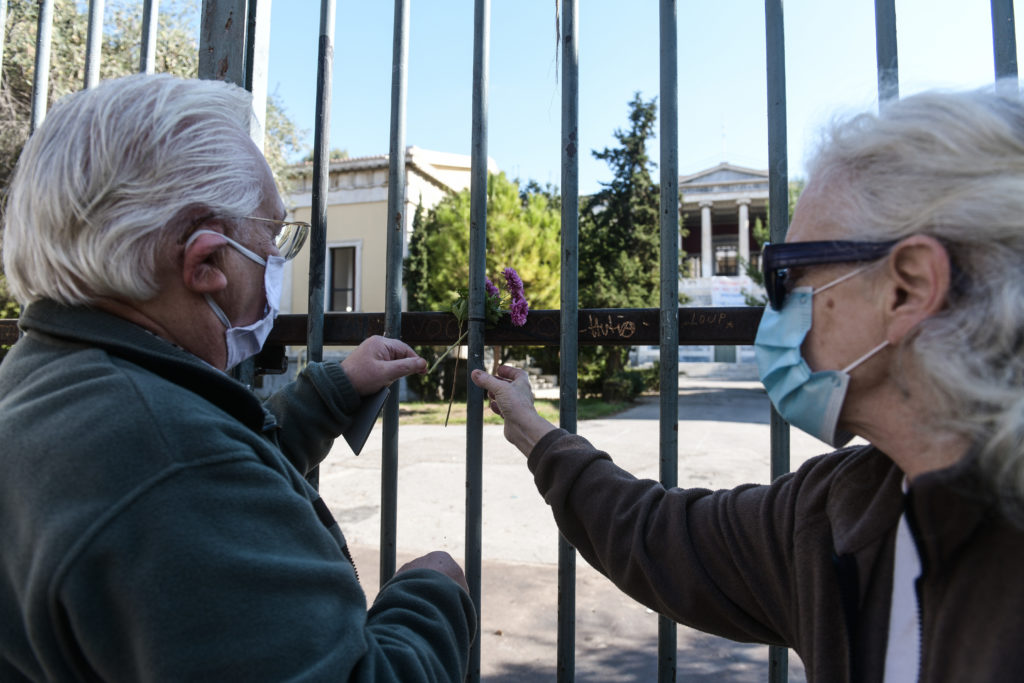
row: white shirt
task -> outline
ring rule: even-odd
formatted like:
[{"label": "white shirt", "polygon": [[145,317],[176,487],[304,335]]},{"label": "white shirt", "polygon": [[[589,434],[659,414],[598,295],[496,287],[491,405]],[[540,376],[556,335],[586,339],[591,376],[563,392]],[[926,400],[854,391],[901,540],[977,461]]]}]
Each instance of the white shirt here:
[{"label": "white shirt", "polygon": [[[918,681],[921,641],[919,608],[915,583],[921,572],[920,557],[904,513],[899,520],[896,537],[892,594],[884,677],[884,683],[909,683]],[[907,483],[904,479],[903,489],[907,491]]]}]

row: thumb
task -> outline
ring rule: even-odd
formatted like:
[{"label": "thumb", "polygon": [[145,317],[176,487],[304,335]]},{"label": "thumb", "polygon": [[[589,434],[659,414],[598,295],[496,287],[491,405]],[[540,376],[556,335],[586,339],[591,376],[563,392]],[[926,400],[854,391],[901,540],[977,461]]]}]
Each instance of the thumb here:
[{"label": "thumb", "polygon": [[389,383],[402,377],[425,371],[426,367],[426,361],[418,356],[417,357],[396,359],[386,362],[385,366],[387,379]]},{"label": "thumb", "polygon": [[486,390],[490,390],[498,380],[497,380],[485,371],[477,369],[472,372],[471,377],[474,383],[479,387]]}]

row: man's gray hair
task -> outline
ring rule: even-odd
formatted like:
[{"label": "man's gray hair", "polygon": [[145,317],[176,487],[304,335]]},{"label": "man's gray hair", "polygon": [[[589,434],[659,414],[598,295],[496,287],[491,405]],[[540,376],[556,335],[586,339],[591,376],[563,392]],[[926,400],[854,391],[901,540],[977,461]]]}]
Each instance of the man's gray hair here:
[{"label": "man's gray hair", "polygon": [[13,296],[24,305],[44,297],[68,305],[88,305],[100,296],[145,301],[156,295],[156,265],[162,250],[172,249],[190,221],[208,214],[239,216],[250,214],[261,202],[260,180],[243,146],[252,114],[251,96],[244,89],[218,81],[180,79],[165,75],[135,75],[103,82],[93,89],[76,92],[58,101],[23,149],[11,186],[4,233],[4,267]]},{"label": "man's gray hair", "polygon": [[944,309],[921,323],[908,340],[901,367],[924,381],[924,404],[932,407],[932,423],[952,427],[975,443],[990,488],[1012,507],[1024,510],[1024,111],[1016,82],[965,93],[924,93],[885,106],[879,116],[861,115],[832,127],[808,170],[813,182],[822,182],[835,202],[835,218],[856,239],[885,240],[920,234],[933,236],[946,246],[952,267],[951,291]]}]

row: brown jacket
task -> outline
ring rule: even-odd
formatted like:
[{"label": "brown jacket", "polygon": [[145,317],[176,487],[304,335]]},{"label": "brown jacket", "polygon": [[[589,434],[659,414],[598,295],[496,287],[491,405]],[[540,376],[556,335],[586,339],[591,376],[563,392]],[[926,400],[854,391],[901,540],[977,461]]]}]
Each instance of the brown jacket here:
[{"label": "brown jacket", "polygon": [[906,497],[901,494],[902,472],[881,452],[871,447],[851,448],[813,459],[770,485],[744,485],[731,490],[665,489],[658,482],[636,479],[580,437],[558,429],[542,438],[528,458],[529,467],[563,534],[590,563],[634,599],[683,624],[736,640],[779,644],[793,648],[802,657],[810,682],[881,681],[884,672],[896,526],[904,503],[922,560],[923,575],[917,584],[922,623],[921,681],[1024,681],[1024,532],[1001,516],[983,494],[972,459],[916,478]]}]

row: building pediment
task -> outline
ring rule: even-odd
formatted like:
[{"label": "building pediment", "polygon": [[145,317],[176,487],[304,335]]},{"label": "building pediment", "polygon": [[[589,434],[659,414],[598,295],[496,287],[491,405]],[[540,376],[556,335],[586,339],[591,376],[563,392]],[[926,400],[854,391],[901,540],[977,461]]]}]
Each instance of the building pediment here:
[{"label": "building pediment", "polygon": [[734,200],[739,198],[756,199],[767,199],[768,193],[769,175],[768,170],[752,169],[724,162],[716,166],[689,175],[679,176],[679,191],[683,201],[695,202],[704,199],[713,201]]},{"label": "building pediment", "polygon": [[[389,154],[330,160],[328,189],[331,194],[328,203],[345,203],[379,201],[386,201],[389,170]],[[456,193],[469,187],[471,178],[471,156],[441,152],[410,146],[406,148],[406,182],[410,186],[417,181],[428,184],[445,193]],[[291,166],[288,170],[291,187],[289,192],[292,203],[298,205],[308,205],[311,200],[313,169],[312,161]],[[498,173],[497,163],[488,158],[488,169],[490,173]]]},{"label": "building pediment", "polygon": [[752,169],[731,164],[726,161],[716,166],[688,175],[679,176],[679,184],[681,188],[685,186],[692,187],[710,184],[741,182],[760,182],[767,183],[769,175],[767,170]]}]

